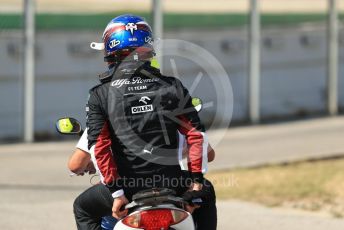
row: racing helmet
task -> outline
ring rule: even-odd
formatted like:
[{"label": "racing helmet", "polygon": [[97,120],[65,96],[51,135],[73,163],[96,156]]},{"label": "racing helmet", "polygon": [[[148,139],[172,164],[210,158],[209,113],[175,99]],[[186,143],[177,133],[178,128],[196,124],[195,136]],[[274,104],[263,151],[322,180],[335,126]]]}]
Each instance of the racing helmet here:
[{"label": "racing helmet", "polygon": [[152,30],[148,23],[141,17],[129,14],[125,14],[117,17],[111,20],[107,25],[103,33],[102,37],[104,48],[104,60],[109,63],[115,63],[122,60],[127,59],[130,61],[135,60],[149,59],[155,55],[154,51],[153,42]]}]

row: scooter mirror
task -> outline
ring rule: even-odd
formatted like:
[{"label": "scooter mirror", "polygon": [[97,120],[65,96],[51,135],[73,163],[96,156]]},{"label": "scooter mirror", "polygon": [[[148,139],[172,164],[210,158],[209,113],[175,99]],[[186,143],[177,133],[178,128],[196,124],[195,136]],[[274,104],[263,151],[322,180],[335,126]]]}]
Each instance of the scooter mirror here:
[{"label": "scooter mirror", "polygon": [[73,135],[78,135],[82,132],[82,128],[80,122],[77,120],[73,118],[69,117],[65,117],[57,120],[56,124],[56,128],[57,130],[60,134]]},{"label": "scooter mirror", "polygon": [[201,99],[197,97],[193,97],[192,100],[192,104],[198,113],[199,112],[202,110],[202,105],[203,107],[202,101]]}]

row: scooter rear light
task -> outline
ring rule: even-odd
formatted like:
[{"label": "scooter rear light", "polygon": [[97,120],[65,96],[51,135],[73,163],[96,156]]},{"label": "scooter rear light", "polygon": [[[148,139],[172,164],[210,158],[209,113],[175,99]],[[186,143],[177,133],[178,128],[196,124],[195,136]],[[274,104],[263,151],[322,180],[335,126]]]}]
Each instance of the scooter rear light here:
[{"label": "scooter rear light", "polygon": [[182,221],[188,217],[188,215],[185,211],[169,209],[156,209],[152,210],[142,211],[141,212],[127,216],[122,221],[122,223],[130,227],[135,228],[139,228],[147,230],[167,230],[170,226],[178,223]]},{"label": "scooter rear light", "polygon": [[180,223],[181,221],[185,220],[188,216],[187,212],[179,210],[171,210],[172,215],[174,220],[174,224]]},{"label": "scooter rear light", "polygon": [[140,213],[135,213],[137,214],[132,214],[126,217],[122,220],[122,223],[130,227],[135,228],[139,228],[141,216]]}]

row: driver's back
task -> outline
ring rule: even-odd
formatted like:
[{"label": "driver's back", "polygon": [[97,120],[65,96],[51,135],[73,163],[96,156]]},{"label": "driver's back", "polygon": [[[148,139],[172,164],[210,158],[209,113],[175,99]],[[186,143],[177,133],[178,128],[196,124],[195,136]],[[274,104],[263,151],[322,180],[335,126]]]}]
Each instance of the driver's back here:
[{"label": "driver's back", "polygon": [[[178,176],[180,169],[178,162],[178,157],[182,149],[179,139],[179,133],[186,133],[193,129],[203,131],[201,124],[196,111],[192,105],[190,95],[178,79],[161,75],[159,70],[152,67],[147,63],[134,69],[126,68],[116,70],[111,80],[94,88],[90,92],[88,119],[87,120],[89,145],[90,149],[95,143],[95,154],[98,164],[102,167],[101,163],[111,160],[115,162],[114,166],[121,177],[138,175],[143,176],[165,173]],[[109,142],[103,140],[108,138],[111,142],[112,159],[107,159],[104,153],[104,146]],[[196,134],[195,141],[200,141],[199,148],[203,147],[202,134]],[[199,170],[202,171],[202,155],[194,161],[201,161]]]}]

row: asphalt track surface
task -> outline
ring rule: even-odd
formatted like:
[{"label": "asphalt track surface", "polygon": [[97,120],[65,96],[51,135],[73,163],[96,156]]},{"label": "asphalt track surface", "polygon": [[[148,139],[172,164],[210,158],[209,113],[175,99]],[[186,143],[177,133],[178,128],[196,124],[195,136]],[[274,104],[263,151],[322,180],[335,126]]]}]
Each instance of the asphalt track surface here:
[{"label": "asphalt track surface", "polygon": [[[66,166],[68,158],[73,150],[75,142],[64,142],[52,143],[0,145],[0,229],[10,230],[19,229],[53,229],[75,229],[72,211],[72,204],[75,197],[82,191],[90,186],[90,176],[78,177],[70,177]],[[312,158],[320,158],[340,155],[344,153],[344,117],[337,117],[272,125],[245,127],[231,129],[226,133],[219,145],[215,146],[217,155],[215,161],[210,164],[210,170],[220,170],[228,168],[254,166],[270,163],[279,163],[302,160]],[[259,205],[236,201],[224,201],[218,200],[219,214],[219,229],[254,230],[258,229],[273,230],[302,230],[343,229],[344,219],[335,219],[325,215],[291,210],[266,208]],[[209,132],[211,141],[220,139],[221,131]],[[95,183],[98,178],[94,178]]]}]

